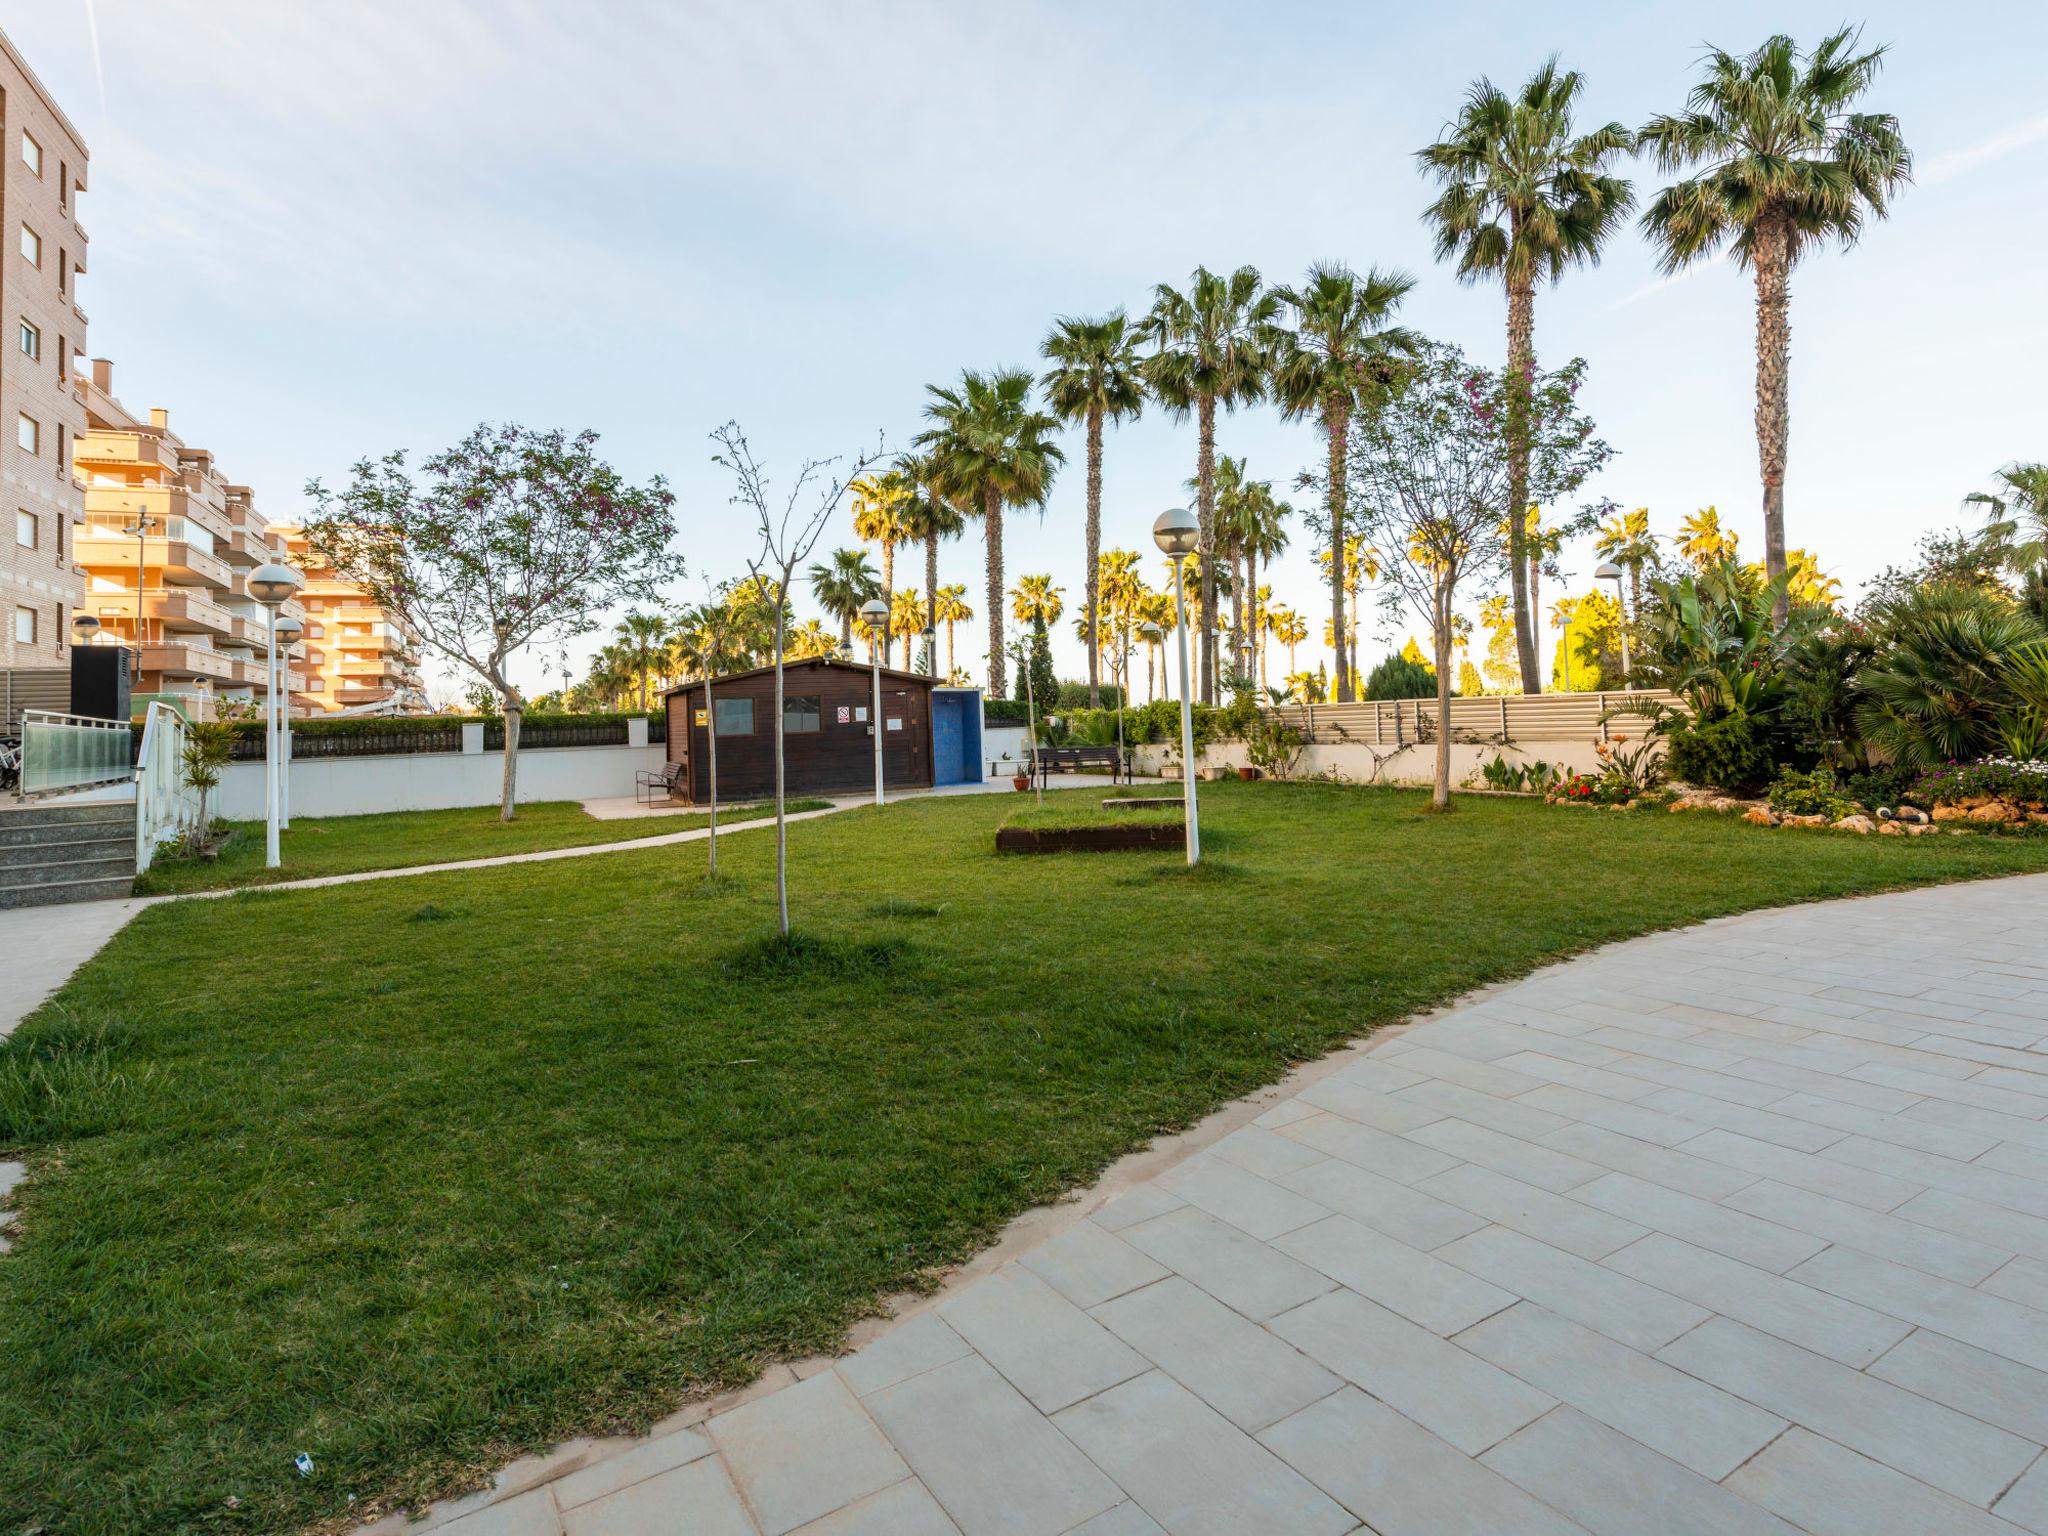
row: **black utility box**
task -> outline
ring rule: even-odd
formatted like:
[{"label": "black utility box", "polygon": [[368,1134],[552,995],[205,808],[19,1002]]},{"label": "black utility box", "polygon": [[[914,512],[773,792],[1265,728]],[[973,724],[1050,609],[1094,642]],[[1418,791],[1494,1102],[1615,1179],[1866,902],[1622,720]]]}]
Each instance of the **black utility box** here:
[{"label": "black utility box", "polygon": [[74,645],[71,649],[71,713],[83,717],[125,721],[131,719],[131,671],[134,655],[129,647]]}]

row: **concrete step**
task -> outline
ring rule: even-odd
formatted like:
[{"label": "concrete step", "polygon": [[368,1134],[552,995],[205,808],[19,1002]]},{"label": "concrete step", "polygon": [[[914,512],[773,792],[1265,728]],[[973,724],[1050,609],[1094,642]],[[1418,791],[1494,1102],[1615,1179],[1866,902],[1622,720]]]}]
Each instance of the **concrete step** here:
[{"label": "concrete step", "polygon": [[0,878],[5,878],[7,871],[32,866],[104,859],[122,859],[132,863],[134,858],[134,836],[125,829],[110,836],[105,835],[67,839],[62,841],[0,845]]},{"label": "concrete step", "polygon": [[132,876],[135,859],[132,843],[125,843],[112,848],[101,846],[86,851],[55,854],[43,849],[0,850],[41,856],[0,863],[0,882],[18,884],[57,879],[115,874],[125,867]]},{"label": "concrete step", "polygon": [[134,835],[135,813],[132,806],[83,806],[68,808],[42,808],[10,811],[0,815],[0,847],[42,844],[87,838]]},{"label": "concrete step", "polygon": [[10,884],[0,881],[0,908],[6,908],[125,898],[133,893],[132,864],[128,872],[120,875],[58,880],[26,884]]}]

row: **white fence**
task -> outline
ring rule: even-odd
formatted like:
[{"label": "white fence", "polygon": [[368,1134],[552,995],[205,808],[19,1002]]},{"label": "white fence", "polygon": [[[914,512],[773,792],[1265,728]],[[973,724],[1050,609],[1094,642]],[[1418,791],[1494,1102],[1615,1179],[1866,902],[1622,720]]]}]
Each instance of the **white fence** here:
[{"label": "white fence", "polygon": [[[497,804],[501,791],[503,754],[483,751],[481,726],[466,727],[463,751],[292,759],[288,766],[287,802],[293,817],[341,816],[390,811],[446,809]],[[635,774],[642,770],[660,771],[666,760],[666,748],[658,744],[520,749],[517,755],[516,799],[521,802],[629,797],[635,793]],[[259,761],[231,762],[223,772],[218,814],[232,820],[260,820],[264,814],[263,764]]]},{"label": "white fence", "polygon": [[136,873],[147,872],[159,846],[197,824],[200,813],[200,795],[188,784],[183,759],[189,733],[185,719],[168,704],[153,701],[148,706],[135,774],[136,832]]}]

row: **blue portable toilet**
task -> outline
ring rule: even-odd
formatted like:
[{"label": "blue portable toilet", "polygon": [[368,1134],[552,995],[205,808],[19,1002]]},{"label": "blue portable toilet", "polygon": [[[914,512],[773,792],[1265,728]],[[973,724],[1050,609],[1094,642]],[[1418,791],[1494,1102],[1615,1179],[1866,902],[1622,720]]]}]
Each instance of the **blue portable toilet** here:
[{"label": "blue portable toilet", "polygon": [[973,688],[933,687],[931,694],[933,787],[982,781],[985,776],[982,755],[982,690]]}]

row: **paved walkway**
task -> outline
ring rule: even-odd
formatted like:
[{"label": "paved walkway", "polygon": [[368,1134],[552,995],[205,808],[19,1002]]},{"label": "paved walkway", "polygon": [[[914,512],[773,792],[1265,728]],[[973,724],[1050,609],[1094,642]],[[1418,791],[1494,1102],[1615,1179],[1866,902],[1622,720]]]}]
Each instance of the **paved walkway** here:
[{"label": "paved walkway", "polygon": [[1240,1111],[1158,1177],[1034,1220],[1065,1228],[955,1286],[847,1357],[777,1373],[742,1400],[691,1410],[645,1441],[583,1444],[510,1468],[493,1492],[437,1512],[444,1536],[774,1536],[1378,1534],[1382,1536],[1987,1536],[2048,1529],[2048,877],[2029,877],[1766,913],[1631,942],[1544,972],[1328,1062]]}]

